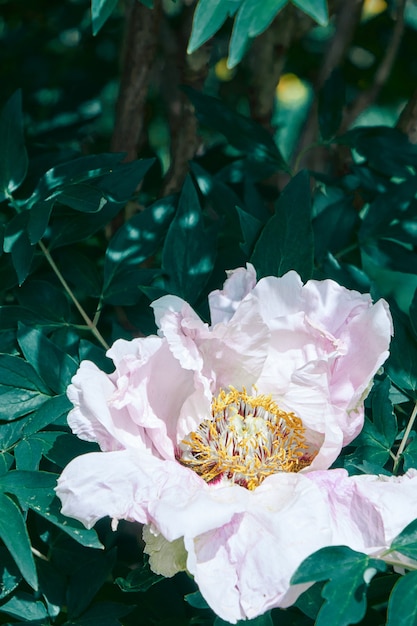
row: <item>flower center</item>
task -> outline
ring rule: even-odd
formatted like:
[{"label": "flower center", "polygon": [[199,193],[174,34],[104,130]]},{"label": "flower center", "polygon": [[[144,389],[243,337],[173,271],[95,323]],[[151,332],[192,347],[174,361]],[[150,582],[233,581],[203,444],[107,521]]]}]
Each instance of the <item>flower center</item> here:
[{"label": "flower center", "polygon": [[245,389],[239,391],[231,387],[229,391],[222,390],[212,402],[212,419],[206,419],[201,423],[196,431],[192,432],[180,443],[178,462],[194,470],[208,483],[224,478],[252,490],[259,486],[267,476],[280,472],[297,472],[311,463],[311,455],[306,454],[305,431],[301,419],[280,409],[270,395],[248,395]]}]

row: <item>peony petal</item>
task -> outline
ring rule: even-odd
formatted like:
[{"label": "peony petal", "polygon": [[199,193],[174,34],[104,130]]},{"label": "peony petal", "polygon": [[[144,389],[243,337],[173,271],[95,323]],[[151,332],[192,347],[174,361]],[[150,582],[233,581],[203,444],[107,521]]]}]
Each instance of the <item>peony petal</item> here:
[{"label": "peony petal", "polygon": [[74,405],[68,416],[68,422],[74,433],[84,440],[98,442],[102,450],[107,451],[121,449],[128,446],[139,448],[144,446],[143,442],[138,436],[138,428],[130,419],[126,410],[116,411],[110,409],[109,404],[116,388],[110,377],[103,372],[94,364],[88,361],[83,361],[80,367],[67,391],[69,399]]},{"label": "peony petal", "polygon": [[334,544],[346,545],[355,550],[370,554],[382,554],[391,544],[394,538],[410,523],[417,518],[417,473],[411,470],[401,477],[368,475],[349,476],[345,470],[338,469],[320,472],[313,472],[304,475],[319,487],[327,500],[331,516],[331,524]]},{"label": "peony petal", "polygon": [[230,321],[242,300],[252,291],[256,284],[256,272],[253,264],[247,263],[246,268],[240,268],[226,272],[228,277],[223,286],[223,290],[216,290],[210,293],[208,297],[211,318],[211,322],[213,326],[219,323],[226,323]]},{"label": "peony petal", "polygon": [[382,519],[384,532],[380,546],[389,547],[393,540],[406,526],[417,518],[417,474],[415,470],[410,470],[404,475],[399,477],[391,476],[382,476],[364,475],[354,476],[349,479],[353,482],[357,497],[358,509],[363,506],[363,502],[372,507]]},{"label": "peony petal", "polygon": [[[89,529],[100,519],[107,516],[117,520],[122,519],[149,524],[155,522],[150,511],[156,505],[159,497],[178,497],[186,509],[188,500],[192,501],[196,493],[207,485],[196,474],[174,461],[162,461],[146,451],[124,450],[115,452],[86,454],[73,459],[65,469],[58,481],[56,492],[62,503],[62,514],[79,520]],[[170,540],[178,538],[182,532],[173,536],[170,531],[166,536]]]},{"label": "peony petal", "polygon": [[323,496],[327,498],[330,514],[332,533],[332,545],[345,545],[354,550],[366,553],[376,546],[384,545],[384,523],[379,511],[372,503],[359,495],[356,486],[356,477],[349,477],[347,471],[343,469],[312,472],[304,475],[319,487]]},{"label": "peony petal", "polygon": [[371,308],[367,309],[350,321],[348,329],[340,334],[347,347],[347,353],[342,359],[336,359],[330,391],[333,401],[341,406],[346,407],[347,411],[355,409],[359,402],[363,402],[363,394],[369,386],[369,382],[389,355],[388,349],[392,331],[392,322],[385,302],[380,300]]},{"label": "peony petal", "polygon": [[187,567],[194,576],[202,594],[211,607],[222,618],[235,624],[238,619],[253,618],[274,607],[286,607],[291,605],[307,586],[290,586],[290,579],[302,561],[312,553],[330,542],[331,538],[327,508],[318,488],[299,474],[281,474],[269,477],[257,490],[248,493],[246,512],[237,513],[227,525],[209,532],[192,540],[185,536],[185,544],[189,554]]},{"label": "peony petal", "polygon": [[199,482],[191,482],[190,478],[186,489],[181,482],[169,481],[169,488],[164,489],[163,497],[153,500],[149,507],[149,512],[157,529],[170,541],[182,536],[187,537],[194,537],[217,528],[221,527],[229,522],[237,512],[244,511],[247,505],[249,492],[244,488],[237,485],[228,484],[224,486],[210,486],[190,470],[186,469],[188,473],[197,478]]},{"label": "peony petal", "polygon": [[135,360],[127,357],[120,362],[117,381],[118,387],[118,394],[113,396],[113,406],[117,409],[124,409],[128,412],[131,422],[140,426],[140,435],[148,448],[153,449],[163,458],[174,458],[174,449],[178,427],[178,422],[184,402],[195,393],[193,373],[181,367],[180,363],[174,358],[166,342],[163,341],[158,351],[154,353],[147,363],[141,367]]},{"label": "peony petal", "polygon": [[269,324],[271,321],[281,317],[295,314],[302,310],[302,282],[298,274],[294,271],[290,271],[280,278],[274,277],[270,277],[262,278],[256,285],[249,295],[245,298],[240,306],[247,309],[257,310],[264,321]]}]

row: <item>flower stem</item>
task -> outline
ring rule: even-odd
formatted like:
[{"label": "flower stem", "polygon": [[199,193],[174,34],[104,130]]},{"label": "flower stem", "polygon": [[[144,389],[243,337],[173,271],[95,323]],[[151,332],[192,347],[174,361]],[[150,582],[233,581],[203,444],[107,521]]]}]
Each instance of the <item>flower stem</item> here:
[{"label": "flower stem", "polygon": [[397,452],[395,458],[393,469],[393,473],[396,474],[401,458],[402,454],[404,450],[411,431],[417,416],[417,401],[415,404],[404,434]]},{"label": "flower stem", "polygon": [[316,141],[302,149],[298,154],[295,160],[293,168],[293,173],[297,173],[303,156],[311,150],[317,147],[324,145],[322,142]]},{"label": "flower stem", "polygon": [[334,255],[336,259],[339,259],[347,254],[352,251],[358,248],[359,246],[360,245],[356,242],[352,244],[343,249]]},{"label": "flower stem", "polygon": [[107,350],[109,346],[97,328],[96,325],[98,318],[96,314],[95,321],[91,320],[79,302],[54,261],[49,251],[41,240],[38,243],[45,257],[59,280],[76,307],[89,329],[103,347]]}]

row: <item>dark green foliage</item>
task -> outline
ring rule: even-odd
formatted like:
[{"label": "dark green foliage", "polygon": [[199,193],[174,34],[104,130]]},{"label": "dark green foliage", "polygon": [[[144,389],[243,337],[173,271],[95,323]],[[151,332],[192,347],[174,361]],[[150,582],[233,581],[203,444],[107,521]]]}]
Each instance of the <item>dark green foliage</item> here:
[{"label": "dark green foliage", "polygon": [[247,159],[263,166],[262,178],[268,173],[272,173],[279,169],[288,171],[288,167],[270,134],[260,125],[249,119],[230,110],[219,100],[192,90],[188,88],[183,89],[195,107],[198,119],[205,125],[223,134],[231,145],[244,153]]},{"label": "dark green foliage", "polygon": [[22,111],[21,102],[21,93],[19,90],[10,98],[4,107],[0,119],[0,201],[5,199],[20,186],[26,175],[28,162],[26,149],[24,140]]},{"label": "dark green foliage", "polygon": [[[42,1],[3,0],[0,24],[0,77],[3,85],[0,130],[0,624],[44,626],[224,626],[228,623],[215,616],[192,580],[184,573],[167,580],[151,571],[143,552],[140,528],[121,522],[116,532],[105,518],[92,530],[63,515],[54,490],[61,470],[77,456],[99,450],[99,446],[72,435],[66,420],[72,405],[65,392],[81,360],[89,359],[109,374],[114,367],[105,350],[115,339],[145,336],[156,331],[150,302],[167,293],[185,299],[208,321],[207,294],[222,285],[227,270],[253,263],[259,278],[296,270],[304,280],[330,278],[349,288],[388,298],[395,323],[389,359],[379,371],[367,400],[363,432],[341,452],[336,464],[352,473],[400,474],[417,466],[416,425],[406,431],[417,397],[417,149],[392,116],[410,96],[415,79],[415,7],[408,2],[399,56],[372,113],[342,135],[344,116],[361,90],[371,86],[389,45],[399,5],[360,22],[337,69],[327,77],[326,57],[337,22],[333,4],[322,0],[199,0],[195,2],[134,0],[143,18],[156,15],[153,25],[158,40],[154,59],[147,47],[137,66],[132,65],[126,6],[113,0]],[[273,610],[240,626],[383,626],[413,626],[416,622],[416,571],[400,574],[382,561],[341,546],[323,549],[306,560],[294,576],[293,583],[312,583],[291,608]],[[147,100],[143,111],[135,110],[145,129],[137,147],[137,159],[127,161],[124,152],[112,152],[117,90],[128,67],[136,77],[151,69],[135,98]],[[279,65],[281,74],[296,73],[309,88],[316,135],[310,146],[303,143],[303,129],[309,113],[274,97]],[[182,108],[195,111],[197,121],[189,143],[198,146],[192,156],[180,142],[183,170],[165,196],[165,184],[176,164],[175,145],[183,130],[175,117]],[[417,520],[400,533],[385,553],[388,563],[417,558]],[[269,116],[255,106],[268,82],[272,95]],[[264,56],[275,28],[279,34],[271,57]],[[291,130],[298,114],[301,129]],[[206,54],[209,67],[198,64]],[[322,151],[326,157],[307,160]]]},{"label": "dark green foliage", "polygon": [[216,234],[213,226],[205,226],[198,196],[191,178],[187,177],[179,199],[176,213],[167,232],[162,255],[162,270],[167,276],[166,288],[172,293],[179,296],[193,304],[197,299],[205,285],[213,269],[215,259],[216,239]]},{"label": "dark green foliage", "polygon": [[311,223],[311,204],[308,172],[302,171],[290,181],[280,196],[276,204],[275,213],[265,225],[257,241],[251,259],[257,270],[259,277],[270,275],[280,276],[292,269],[297,271],[305,282],[311,277],[313,269],[313,235]]},{"label": "dark green foliage", "polygon": [[346,626],[360,622],[366,613],[366,588],[372,578],[378,571],[383,572],[387,566],[379,560],[373,559],[363,554],[353,551],[346,547],[329,547],[320,550],[305,560],[294,575],[292,581],[296,583],[321,581],[331,579],[324,586],[321,593],[325,601],[318,613],[315,624],[321,626],[332,623],[342,626]]},{"label": "dark green foliage", "polygon": [[345,85],[340,71],[337,67],[326,81],[319,95],[319,100],[318,117],[321,136],[324,140],[328,140],[335,136],[341,124],[343,116],[343,110],[345,103]]}]

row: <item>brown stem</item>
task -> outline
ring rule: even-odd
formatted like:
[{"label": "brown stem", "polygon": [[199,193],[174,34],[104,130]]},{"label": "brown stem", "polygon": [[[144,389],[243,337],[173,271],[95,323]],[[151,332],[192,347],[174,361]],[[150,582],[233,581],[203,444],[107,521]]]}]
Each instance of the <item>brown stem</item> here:
[{"label": "brown stem", "polygon": [[278,15],[267,30],[254,39],[247,57],[247,66],[250,72],[249,93],[249,103],[251,111],[251,118],[261,124],[268,130],[272,131],[271,122],[275,98],[275,91],[286,62],[287,52],[292,43],[303,36],[314,24],[313,20],[303,12],[288,4]]},{"label": "brown stem", "polygon": [[360,19],[364,3],[364,0],[340,0],[337,8],[335,28],[335,32],[332,38],[323,61],[315,86],[316,92],[320,89],[333,70],[341,64],[345,57],[348,49],[354,36],[355,31]]},{"label": "brown stem", "polygon": [[402,112],[397,122],[396,127],[402,132],[407,135],[410,142],[417,145],[417,87]]},{"label": "brown stem", "polygon": [[401,43],[404,29],[404,13],[406,0],[399,0],[398,3],[396,21],[393,30],[391,39],[379,66],[376,71],[372,85],[367,89],[360,93],[356,99],[350,106],[346,112],[340,131],[345,132],[353,122],[359,115],[363,111],[376,100],[382,87],[383,87],[390,75]]},{"label": "brown stem", "polygon": [[[352,40],[361,15],[364,0],[340,0],[336,10],[335,32],[325,54],[322,65],[315,81],[314,88],[316,95],[334,69],[340,65],[346,55],[349,46]],[[301,167],[307,167],[317,170],[326,170],[326,163],[330,157],[327,150],[320,147],[312,151],[306,150],[317,141],[319,132],[318,127],[318,100],[316,96],[312,104],[297,147],[293,159],[293,164],[297,161]],[[305,152],[303,158],[299,159],[298,155]]]},{"label": "brown stem", "polygon": [[126,27],[123,66],[118,99],[116,107],[116,115],[115,126],[112,138],[111,149],[116,152],[126,152],[126,162],[136,159],[141,140],[144,123],[144,113],[150,76],[158,43],[158,29],[161,10],[161,0],[155,0],[154,9],[149,9],[137,0],[131,0],[126,12]]},{"label": "brown stem", "polygon": [[162,22],[161,39],[164,49],[164,55],[163,66],[160,71],[161,79],[161,88],[168,111],[168,117],[170,129],[170,154],[171,162],[170,167],[165,177],[161,195],[165,196],[178,191],[181,187],[188,170],[188,163],[195,155],[200,144],[200,140],[197,134],[197,123],[192,104],[179,87],[186,84],[200,91],[208,72],[208,63],[210,52],[210,44],[206,44],[188,56],[186,51],[191,29],[192,13],[190,9],[185,8],[182,23],[180,28],[175,29],[166,17]]}]

